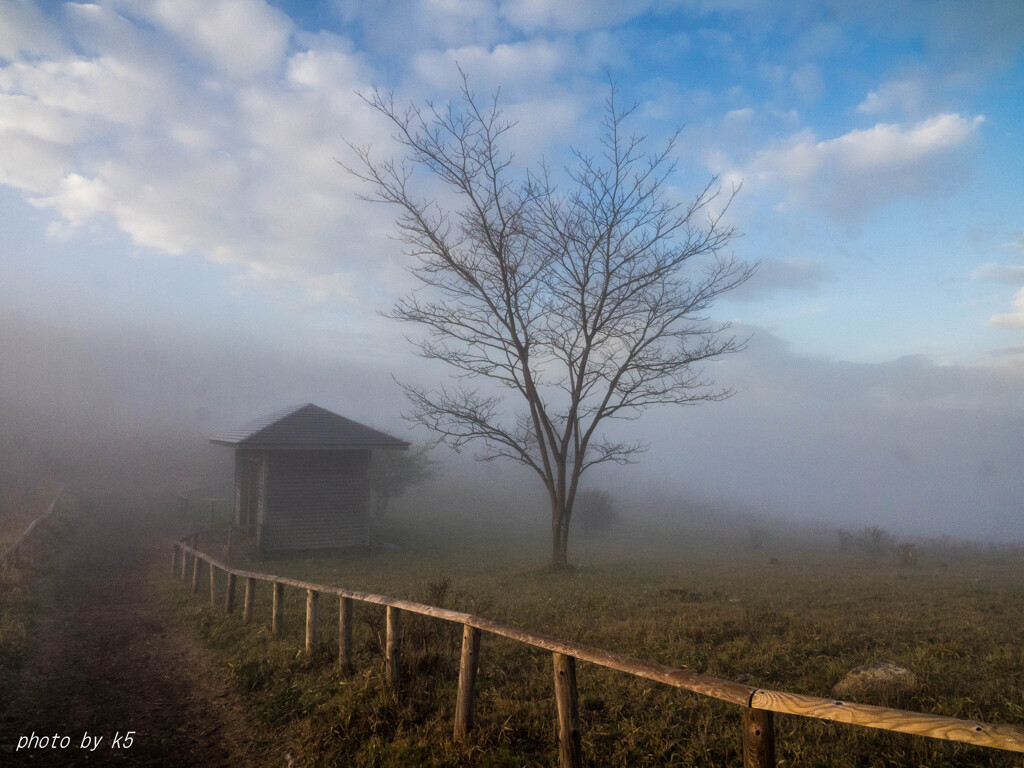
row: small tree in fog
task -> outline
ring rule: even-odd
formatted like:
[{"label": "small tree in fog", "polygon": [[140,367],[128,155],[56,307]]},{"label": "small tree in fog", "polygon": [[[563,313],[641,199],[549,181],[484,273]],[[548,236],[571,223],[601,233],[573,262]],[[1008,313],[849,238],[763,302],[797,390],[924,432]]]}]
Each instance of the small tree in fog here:
[{"label": "small tree in fog", "polygon": [[[702,363],[742,348],[724,324],[710,322],[706,313],[717,297],[746,281],[752,270],[722,252],[736,234],[721,218],[732,196],[720,197],[714,178],[689,202],[679,202],[670,190],[675,136],[654,154],[647,154],[644,137],[627,132],[632,109],[619,107],[614,86],[608,94],[597,154],[572,150],[572,166],[557,174],[544,164],[532,172],[517,167],[500,145],[513,125],[502,116],[497,97],[481,101],[473,93],[464,74],[461,100],[443,106],[397,107],[392,97],[375,90],[365,101],[390,120],[406,155],[402,160],[375,160],[367,148],[353,147],[360,163],[353,172],[373,188],[366,198],[398,207],[397,231],[417,261],[412,270],[424,287],[401,300],[389,315],[422,327],[426,333],[414,341],[422,358],[441,360],[455,369],[454,383],[434,389],[404,385],[413,408],[408,417],[436,432],[456,450],[474,442],[479,460],[510,459],[532,468],[542,480],[550,498],[553,565],[566,565],[569,526],[582,474],[599,463],[629,463],[644,445],[604,435],[599,429],[610,420],[636,418],[649,406],[725,399],[730,393],[703,376]],[[441,202],[415,189],[418,171],[441,181],[449,194]],[[497,386],[474,386],[486,379]]]},{"label": "small tree in fog", "polygon": [[615,502],[611,494],[605,491],[590,490],[579,493],[576,504],[578,508],[575,512],[579,528],[583,533],[598,534],[604,533],[618,521],[618,513]]},{"label": "small tree in fog", "polygon": [[437,463],[428,456],[429,446],[423,446],[406,451],[384,450],[373,451],[368,472],[368,486],[373,502],[374,516],[377,521],[383,521],[387,514],[390,502],[405,493],[411,487],[434,477],[439,473]]}]

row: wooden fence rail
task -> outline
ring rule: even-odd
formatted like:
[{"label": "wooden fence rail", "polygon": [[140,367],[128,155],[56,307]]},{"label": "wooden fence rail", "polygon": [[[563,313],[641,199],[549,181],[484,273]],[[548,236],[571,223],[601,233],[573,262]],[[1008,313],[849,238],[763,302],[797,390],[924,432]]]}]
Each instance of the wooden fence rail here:
[{"label": "wooden fence rail", "polygon": [[55,510],[64,490],[62,485],[56,493],[45,513],[31,522],[23,533],[0,555],[0,568],[3,568],[5,564],[9,564],[16,561],[18,552],[24,543],[36,528],[40,524],[50,516]]},{"label": "wooden fence rail", "polygon": [[251,620],[255,582],[262,581],[273,584],[272,633],[280,633],[285,586],[306,591],[306,652],[310,652],[318,643],[319,595],[327,594],[339,596],[338,664],[347,671],[352,671],[352,603],[357,601],[385,606],[387,621],[385,655],[386,679],[397,689],[401,673],[401,618],[404,611],[464,625],[453,738],[463,738],[472,725],[472,712],[481,632],[502,636],[552,653],[558,725],[559,757],[561,768],[578,768],[581,764],[581,735],[577,701],[576,660],[582,661],[673,686],[739,706],[742,713],[744,768],[770,768],[775,765],[773,713],[789,714],[1024,753],[1024,729],[1013,726],[980,722],[757,688],[684,669],[659,664],[525,630],[470,614],[375,594],[307,582],[287,577],[234,569],[198,550],[195,536],[189,545],[184,539],[175,543],[171,574],[184,581],[189,557],[192,561],[192,592],[198,592],[199,563],[204,560],[210,567],[211,604],[215,605],[215,572],[227,573],[225,609],[231,611],[235,578],[246,579],[244,620]]}]

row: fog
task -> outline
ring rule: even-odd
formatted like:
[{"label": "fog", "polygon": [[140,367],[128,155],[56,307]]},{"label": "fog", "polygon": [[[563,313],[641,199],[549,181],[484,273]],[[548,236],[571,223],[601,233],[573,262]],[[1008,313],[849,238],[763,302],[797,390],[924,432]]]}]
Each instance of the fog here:
[{"label": "fog", "polygon": [[[727,402],[651,410],[637,421],[610,425],[617,433],[643,439],[649,447],[633,466],[602,466],[585,477],[586,488],[609,490],[623,516],[651,524],[678,516],[713,518],[740,515],[842,528],[876,525],[906,536],[949,536],[1000,541],[1023,540],[1024,371],[1013,349],[981,366],[939,366],[923,358],[905,358],[882,364],[859,364],[798,356],[764,329],[738,328],[751,336],[747,350],[708,368],[716,381],[736,388]],[[444,372],[419,366],[410,350],[376,354],[313,354],[297,340],[294,350],[260,344],[258,336],[210,339],[194,331],[147,327],[118,328],[98,315],[94,324],[47,323],[45,316],[6,316],[0,328],[0,425],[5,470],[35,472],[97,492],[117,487],[168,493],[229,477],[231,452],[208,445],[212,434],[293,403],[312,402],[415,443],[431,436],[411,430],[401,417],[406,402],[393,378],[431,382]],[[468,453],[456,456],[437,450],[446,472],[416,499],[448,497],[446,515],[460,509],[487,517],[533,521],[545,531],[548,522],[538,478],[519,467],[475,463]]]},{"label": "fog", "polygon": [[[544,157],[555,173],[571,151],[599,152],[600,120],[610,78],[635,110],[628,129],[650,137],[653,152],[681,125],[669,200],[690,200],[712,176],[743,189],[722,220],[739,228],[735,257],[761,266],[755,278],[721,299],[714,320],[734,320],[749,349],[709,366],[708,374],[736,392],[727,402],[657,409],[607,430],[649,444],[634,466],[601,466],[585,477],[588,489],[607,489],[635,519],[748,517],[836,527],[881,526],[898,533],[1021,540],[1024,499],[1024,267],[1019,195],[1021,161],[1019,84],[1024,38],[1019,3],[919,4],[897,18],[882,5],[853,3],[797,14],[765,3],[679,4],[652,12],[645,4],[476,3],[459,10],[442,3],[376,4],[332,3],[311,14],[301,4],[173,3],[4,4],[0,32],[0,207],[0,469],[57,476],[92,492],[115,487],[162,492],[206,484],[229,471],[230,451],[209,446],[210,435],[291,404],[312,402],[417,443],[431,437],[408,429],[399,381],[432,385],[448,374],[415,358],[400,329],[379,315],[416,284],[390,209],[358,198],[368,190],[338,164],[353,161],[351,146],[371,145],[382,161],[393,152],[385,119],[360,99],[378,83],[402,104],[445,103],[459,88],[458,58],[480,96],[497,91],[513,126],[505,136],[521,171]],[[450,469],[431,494],[478,506],[547,523],[536,478],[515,467],[476,464],[465,455],[442,457]]]}]

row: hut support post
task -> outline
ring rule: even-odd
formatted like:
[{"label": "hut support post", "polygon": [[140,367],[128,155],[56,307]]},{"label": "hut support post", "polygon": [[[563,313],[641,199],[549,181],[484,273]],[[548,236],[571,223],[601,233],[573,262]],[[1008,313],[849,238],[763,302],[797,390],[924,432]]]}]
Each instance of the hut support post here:
[{"label": "hut support post", "polygon": [[245,588],[243,614],[243,621],[247,623],[251,621],[254,607],[255,591],[255,587],[256,579],[247,576],[245,583]]},{"label": "hut support post", "polygon": [[390,685],[394,689],[398,688],[400,677],[401,645],[401,610],[389,605],[387,609],[386,638],[386,656],[385,660],[386,676]]},{"label": "hut support post", "polygon": [[282,627],[283,595],[284,585],[278,582],[274,582],[273,587],[272,620],[271,624],[272,634],[277,636],[281,631]]},{"label": "hut support post", "polygon": [[305,637],[305,652],[308,656],[314,652],[319,642],[319,618],[318,603],[319,593],[311,589],[307,589],[306,612]]},{"label": "hut support post", "polygon": [[200,561],[197,553],[193,553],[193,567],[191,589],[193,594],[198,594],[199,590],[199,567]]},{"label": "hut support post", "polygon": [[339,641],[338,657],[339,665],[346,674],[351,674],[353,670],[352,653],[353,603],[353,599],[346,597],[340,597],[339,604],[339,631],[338,635]]},{"label": "hut support post", "polygon": [[744,768],[775,768],[775,751],[773,715],[771,711],[744,707],[742,714]]},{"label": "hut support post", "polygon": [[460,664],[459,681],[455,716],[454,735],[455,740],[463,739],[472,726],[474,696],[479,657],[480,629],[464,624]]},{"label": "hut support post", "polygon": [[181,563],[181,567],[180,580],[184,583],[186,580],[187,566],[189,553],[182,549]]},{"label": "hut support post", "polygon": [[225,612],[229,614],[233,613],[235,602],[236,580],[236,574],[228,571],[227,578],[225,596]]},{"label": "hut support post", "polygon": [[580,724],[578,712],[578,696],[575,665],[576,658],[555,652],[553,656],[554,677],[558,722],[559,768],[582,768]]}]

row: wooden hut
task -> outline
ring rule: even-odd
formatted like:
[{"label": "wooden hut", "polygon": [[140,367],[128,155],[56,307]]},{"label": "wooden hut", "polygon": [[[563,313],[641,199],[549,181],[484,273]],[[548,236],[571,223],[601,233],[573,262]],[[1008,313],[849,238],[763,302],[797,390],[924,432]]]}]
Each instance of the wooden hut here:
[{"label": "wooden hut", "polygon": [[235,451],[235,523],[256,539],[260,551],[280,551],[369,545],[368,496],[367,473],[372,449],[407,449],[410,444],[309,403],[278,411],[211,440],[215,444],[232,447]]}]

